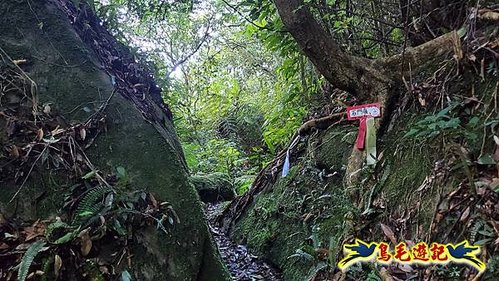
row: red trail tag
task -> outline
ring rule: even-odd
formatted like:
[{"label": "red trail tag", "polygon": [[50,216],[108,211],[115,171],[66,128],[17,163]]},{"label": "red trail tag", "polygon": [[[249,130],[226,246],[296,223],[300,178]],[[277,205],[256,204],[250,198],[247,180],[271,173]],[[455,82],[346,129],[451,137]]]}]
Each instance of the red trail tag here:
[{"label": "red trail tag", "polygon": [[367,118],[376,118],[381,116],[381,107],[379,103],[371,103],[373,104],[368,104],[348,107],[346,108],[347,112],[347,120],[360,120],[359,127],[359,132],[356,141],[356,146],[359,150],[363,150],[365,146],[365,142],[367,127],[366,129]]}]

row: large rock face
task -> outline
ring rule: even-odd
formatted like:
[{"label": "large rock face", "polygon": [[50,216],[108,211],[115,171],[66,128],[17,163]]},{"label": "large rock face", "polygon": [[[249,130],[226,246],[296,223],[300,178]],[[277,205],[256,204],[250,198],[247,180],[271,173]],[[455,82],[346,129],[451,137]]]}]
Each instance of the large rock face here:
[{"label": "large rock face", "polygon": [[[141,231],[137,244],[133,246],[132,275],[134,280],[224,280],[228,278],[208,231],[198,197],[195,191],[188,183],[182,152],[168,114],[153,97],[145,96],[142,102],[157,116],[162,117],[155,121],[147,118],[143,110],[139,111],[136,99],[135,104],[122,96],[119,91],[113,94],[115,80],[119,79],[100,62],[94,48],[85,43],[86,39],[76,31],[62,5],[63,1],[48,1],[44,0],[18,1],[0,1],[0,55],[4,62],[21,59],[26,60],[24,68],[28,76],[37,83],[40,104],[50,104],[52,111],[60,113],[69,122],[83,122],[110,98],[106,114],[107,128],[87,151],[89,158],[102,172],[111,171],[120,166],[125,168],[134,184],[152,192],[159,200],[171,202],[180,221],[168,236],[151,228]],[[0,197],[0,213],[25,219],[45,218],[56,214],[61,207],[65,185],[55,185],[53,176],[48,173],[44,175],[35,175],[20,192],[15,203],[7,203],[19,187],[0,178],[2,189]]]}]

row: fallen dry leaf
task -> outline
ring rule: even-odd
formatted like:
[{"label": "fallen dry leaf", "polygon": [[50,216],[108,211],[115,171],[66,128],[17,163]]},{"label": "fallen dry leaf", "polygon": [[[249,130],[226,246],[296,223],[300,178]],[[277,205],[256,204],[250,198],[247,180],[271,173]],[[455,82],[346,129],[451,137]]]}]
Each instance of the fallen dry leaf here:
[{"label": "fallen dry leaf", "polygon": [[339,271],[335,274],[334,275],[332,280],[335,281],[344,281],[346,277],[346,274],[344,272],[340,271]]},{"label": "fallen dry leaf", "polygon": [[315,250],[317,255],[317,258],[322,261],[327,260],[328,258],[329,253],[329,249],[324,248],[320,248]]},{"label": "fallen dry leaf", "polygon": [[394,280],[386,268],[382,267],[380,270],[380,277],[381,277],[383,281],[392,281]]},{"label": "fallen dry leaf", "polygon": [[413,272],[414,270],[410,265],[404,264],[400,264],[399,263],[398,268],[404,272],[409,273]]},{"label": "fallen dry leaf", "polygon": [[481,9],[478,11],[479,15],[478,17],[481,19],[491,21],[499,21],[499,11],[497,11],[490,9]]},{"label": "fallen dry leaf", "polygon": [[497,186],[498,188],[499,184],[499,178],[493,178],[491,183],[489,185],[491,189],[496,189]]},{"label": "fallen dry leaf", "polygon": [[26,236],[25,238],[25,242],[27,242],[39,236],[43,236],[45,233],[46,229],[46,225],[38,220],[32,226],[28,227],[27,227],[21,232]]},{"label": "fallen dry leaf", "polygon": [[396,240],[394,233],[389,226],[386,225],[380,222],[381,228],[385,236],[390,239],[390,240],[393,245],[397,245]]},{"label": "fallen dry leaf", "polygon": [[54,258],[54,274],[56,278],[57,279],[60,273],[60,269],[62,268],[62,259],[57,253]]},{"label": "fallen dry leaf", "polygon": [[491,223],[497,235],[499,236],[499,221],[496,221],[492,219],[489,222]]},{"label": "fallen dry leaf", "polygon": [[89,234],[90,228],[87,228],[79,233],[78,236],[81,240],[81,251],[83,256],[87,256],[90,251],[92,248],[92,242]]},{"label": "fallen dry leaf", "polygon": [[59,127],[58,125],[57,128],[51,131],[51,135],[54,136],[55,136],[64,132],[65,132],[65,130],[60,128]]},{"label": "fallen dry leaf", "polygon": [[0,250],[4,250],[9,248],[9,246],[8,245],[4,243],[0,243]]},{"label": "fallen dry leaf", "polygon": [[81,128],[79,132],[80,134],[81,139],[84,140],[86,139],[86,132],[85,128]]},{"label": "fallen dry leaf", "polygon": [[43,129],[39,128],[41,129],[38,129],[37,134],[37,138],[35,138],[39,141],[41,141],[43,138],[44,134]]},{"label": "fallen dry leaf", "polygon": [[149,200],[150,200],[153,207],[153,209],[157,209],[158,207],[158,203],[154,196],[150,193],[149,194]]},{"label": "fallen dry leaf", "polygon": [[18,158],[20,156],[19,151],[16,145],[12,145],[10,152],[11,156],[14,158]]},{"label": "fallen dry leaf", "polygon": [[468,218],[470,214],[470,207],[468,206],[462,214],[460,220],[462,222],[466,221]]}]

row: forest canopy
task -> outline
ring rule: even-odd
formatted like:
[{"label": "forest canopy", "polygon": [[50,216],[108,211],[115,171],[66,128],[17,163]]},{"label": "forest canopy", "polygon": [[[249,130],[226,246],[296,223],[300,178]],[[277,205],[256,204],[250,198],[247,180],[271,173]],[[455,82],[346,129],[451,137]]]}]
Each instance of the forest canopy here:
[{"label": "forest canopy", "polygon": [[[136,54],[150,65],[164,93],[164,98],[172,107],[178,131],[191,172],[199,175],[221,173],[231,181],[239,195],[224,212],[224,226],[234,231],[234,235],[263,252],[269,251],[264,241],[274,241],[279,228],[266,232],[276,222],[271,220],[261,224],[251,216],[258,217],[260,208],[266,210],[279,194],[279,173],[286,177],[293,150],[302,176],[308,179],[309,164],[322,161],[315,152],[322,144],[304,154],[303,148],[294,148],[302,136],[311,134],[308,145],[314,147],[314,136],[320,139],[320,130],[342,123],[345,106],[365,103],[380,102],[384,116],[374,125],[380,136],[396,134],[391,130],[407,122],[404,110],[421,115],[422,121],[413,121],[403,139],[417,138],[419,145],[432,147],[441,138],[442,150],[460,148],[469,160],[478,165],[472,173],[465,167],[466,182],[473,185],[482,171],[486,140],[490,143],[495,126],[489,96],[477,99],[484,101],[482,109],[464,110],[469,99],[475,99],[475,88],[479,87],[488,93],[498,86],[495,82],[499,74],[497,34],[497,6],[491,1],[428,1],[274,0],[173,1],[166,4],[160,1],[111,1],[97,5],[97,10],[114,33],[126,43],[136,48]],[[356,207],[349,206],[344,202],[335,202],[333,208],[359,209],[358,222],[375,210],[371,208],[375,200],[384,208],[381,190],[390,173],[388,160],[383,160],[383,151],[374,171],[366,170],[364,163],[365,153],[354,147],[340,173],[345,175],[343,184],[349,199]],[[352,238],[341,232],[330,238],[329,263],[317,263],[310,276],[320,276],[321,269],[334,268],[334,245],[339,245]],[[339,171],[327,171],[335,166],[322,165],[317,173],[319,177],[334,177]],[[260,225],[263,233],[244,228],[246,223]],[[288,245],[278,245],[273,250],[289,253]],[[382,224],[384,235],[390,237],[391,229]],[[266,196],[269,188],[278,188],[277,194]],[[319,216],[311,228],[313,237],[315,227],[321,224]],[[478,86],[474,77],[480,77],[485,86]],[[314,240],[312,249],[319,250],[321,244]],[[278,261],[279,265],[288,270],[288,262]],[[303,184],[287,183],[298,190]],[[364,190],[369,183],[375,186],[368,192]],[[304,248],[300,248],[293,256],[300,256]],[[347,143],[348,132],[341,141]],[[463,110],[471,115],[458,115]],[[389,144],[384,149],[394,149]]]}]

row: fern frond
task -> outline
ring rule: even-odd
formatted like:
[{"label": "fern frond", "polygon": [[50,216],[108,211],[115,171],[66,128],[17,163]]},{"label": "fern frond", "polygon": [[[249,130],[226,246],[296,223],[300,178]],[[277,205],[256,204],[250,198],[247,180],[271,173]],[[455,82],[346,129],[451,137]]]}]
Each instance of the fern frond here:
[{"label": "fern frond", "polygon": [[87,191],[87,193],[83,197],[79,203],[77,208],[75,214],[73,221],[73,225],[81,223],[87,217],[94,215],[100,211],[104,206],[103,201],[105,196],[109,193],[113,191],[113,189],[109,187],[97,186]]},{"label": "fern frond", "polygon": [[19,265],[18,276],[18,280],[21,281],[25,281],[27,277],[29,269],[34,259],[46,244],[44,241],[39,240],[34,243],[28,248],[26,252],[22,258],[20,263]]},{"label": "fern frond", "polygon": [[232,134],[236,134],[238,129],[238,121],[236,117],[232,116],[228,116],[224,118],[221,118],[216,126],[217,126],[217,133],[219,137],[224,138],[229,138]]},{"label": "fern frond", "polygon": [[484,224],[481,220],[477,220],[471,229],[470,234],[470,243],[474,243],[476,241],[476,237],[481,228],[485,225]]}]

